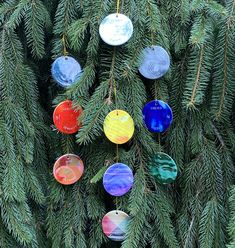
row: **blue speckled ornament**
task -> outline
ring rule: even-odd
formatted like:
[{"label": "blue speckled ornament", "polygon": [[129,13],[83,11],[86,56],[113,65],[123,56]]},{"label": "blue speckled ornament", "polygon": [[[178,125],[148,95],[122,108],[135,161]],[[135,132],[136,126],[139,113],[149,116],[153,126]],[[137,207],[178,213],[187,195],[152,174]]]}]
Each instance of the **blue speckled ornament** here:
[{"label": "blue speckled ornament", "polygon": [[52,75],[54,79],[60,86],[64,87],[68,87],[75,83],[77,81],[78,81],[82,74],[82,69],[79,63],[73,58],[69,56],[61,56],[54,61],[52,65]]},{"label": "blue speckled ornament", "polygon": [[149,164],[150,166],[150,172],[151,174],[159,183],[164,184],[169,184],[175,181],[176,178],[178,173],[178,169],[176,164],[174,160],[168,155],[164,153],[157,153],[157,154],[153,156]]},{"label": "blue speckled ornament", "polygon": [[134,180],[133,173],[131,169],[126,165],[121,163],[116,163],[108,168],[105,173],[103,179],[103,184],[105,189],[110,195],[115,196],[120,196],[124,195],[132,188]]},{"label": "blue speckled ornament", "polygon": [[151,79],[157,79],[165,75],[168,70],[169,70],[170,64],[170,57],[166,50],[163,48],[159,46],[151,46],[153,47],[148,47],[144,49],[143,54],[143,60],[139,68],[139,72],[146,78]]},{"label": "blue speckled ornament", "polygon": [[159,133],[165,132],[169,127],[171,124],[173,120],[173,114],[171,109],[169,105],[163,101],[159,100],[155,100],[146,104],[143,110],[143,118],[146,126],[150,132]]}]

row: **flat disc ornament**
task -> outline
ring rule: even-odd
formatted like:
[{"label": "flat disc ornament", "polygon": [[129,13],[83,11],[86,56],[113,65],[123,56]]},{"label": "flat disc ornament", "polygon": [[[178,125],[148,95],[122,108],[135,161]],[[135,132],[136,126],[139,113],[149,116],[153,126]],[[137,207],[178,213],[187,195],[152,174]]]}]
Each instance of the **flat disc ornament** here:
[{"label": "flat disc ornament", "polygon": [[132,137],[134,133],[134,122],[132,118],[126,111],[120,110],[114,110],[107,115],[104,121],[103,127],[106,137],[112,142],[116,144],[123,144],[129,141]]},{"label": "flat disc ornament", "polygon": [[78,132],[79,128],[80,130],[81,125],[82,124],[78,123],[78,119],[82,113],[82,109],[73,109],[72,106],[72,101],[70,100],[66,100],[62,102],[55,108],[53,115],[53,120],[56,127],[59,131],[65,134],[72,134]]},{"label": "flat disc ornament", "polygon": [[53,174],[56,180],[60,183],[64,185],[69,185],[73,184],[79,180],[83,174],[84,170],[84,165],[82,161],[79,156],[72,154],[67,154],[62,156],[55,162],[53,170]]},{"label": "flat disc ornament", "polygon": [[115,196],[122,196],[124,195],[132,188],[134,180],[133,173],[131,169],[126,165],[121,163],[116,163],[108,168],[105,173],[103,177],[103,184],[105,189],[110,195]]},{"label": "flat disc ornament", "polygon": [[160,78],[166,74],[169,69],[170,65],[170,57],[166,50],[163,48],[159,46],[151,46],[153,47],[148,47],[144,49],[143,54],[143,59],[141,64],[139,68],[139,71],[145,78],[150,79],[156,79]]},{"label": "flat disc ornament", "polygon": [[78,81],[82,74],[82,70],[81,66],[73,57],[67,56],[61,56],[54,61],[52,65],[52,71],[51,69],[53,79],[61,86],[64,87],[68,87],[72,85],[77,81]]},{"label": "flat disc ornament", "polygon": [[164,184],[169,184],[175,181],[177,176],[178,172],[177,166],[174,160],[168,155],[164,153],[156,153],[158,154],[154,155],[150,162],[150,173],[159,183]]},{"label": "flat disc ornament", "polygon": [[170,126],[173,120],[173,115],[172,110],[168,104],[163,101],[159,100],[154,100],[146,104],[142,112],[143,114],[143,119],[145,123],[146,126],[150,132],[157,133],[161,133],[166,131]]},{"label": "flat disc ornament", "polygon": [[99,33],[103,41],[109,45],[114,46],[118,46],[123,44],[127,42],[131,37],[133,33],[133,25],[130,19],[126,16],[122,14],[113,13],[104,18],[101,23],[99,27]]},{"label": "flat disc ornament", "polygon": [[102,222],[102,228],[105,235],[109,238],[114,241],[123,241],[125,237],[127,231],[127,227],[130,217],[126,213],[121,211],[116,210],[108,213],[103,217]]}]

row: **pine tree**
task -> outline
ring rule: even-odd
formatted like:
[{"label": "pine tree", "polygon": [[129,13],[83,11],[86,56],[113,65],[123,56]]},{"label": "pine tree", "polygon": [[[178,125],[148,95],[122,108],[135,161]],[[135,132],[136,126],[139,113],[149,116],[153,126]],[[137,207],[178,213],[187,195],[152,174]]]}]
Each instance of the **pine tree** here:
[{"label": "pine tree", "polygon": [[[99,37],[99,26],[104,17],[117,11],[117,1],[44,0],[0,0],[0,43],[1,47],[0,60],[0,151],[1,170],[0,219],[0,248],[18,247],[89,248],[110,247],[133,248],[223,248],[230,242],[228,230],[229,214],[229,192],[234,180],[234,165],[235,137],[233,116],[235,93],[234,19],[235,1],[229,0],[176,0],[166,1],[144,0],[120,0],[119,11],[132,19],[134,30],[133,37],[124,45],[115,48],[106,44]],[[133,117],[135,124],[135,134],[131,141],[118,149],[118,159],[132,168],[134,172],[134,185],[130,193],[122,197],[110,197],[104,190],[102,183],[103,172],[117,160],[117,148],[105,137],[102,127],[106,115],[116,108],[125,110]],[[145,80],[138,72],[143,49],[152,45],[159,45],[165,48],[171,56],[171,69],[163,78],[156,80]],[[172,107],[174,115],[173,125],[166,133],[159,135],[152,134],[146,130],[142,116],[143,105],[154,99],[164,100]],[[73,100],[73,105],[83,107],[82,127],[76,135],[63,135],[53,127],[52,115],[54,107],[65,99]],[[70,186],[63,186],[54,179],[52,169],[56,158],[68,153],[78,154],[84,162],[85,172],[81,180]],[[83,73],[78,82],[67,89],[59,87],[51,77],[51,64],[55,58],[67,54],[81,62]],[[180,172],[175,184],[163,185],[156,182],[149,170],[149,159],[160,150],[167,153],[177,162]],[[109,241],[102,232],[101,221],[104,215],[113,208],[123,210],[131,216],[126,237],[122,244]],[[232,191],[231,204],[230,236],[234,238],[234,193]],[[229,248],[235,247],[232,241]]]}]

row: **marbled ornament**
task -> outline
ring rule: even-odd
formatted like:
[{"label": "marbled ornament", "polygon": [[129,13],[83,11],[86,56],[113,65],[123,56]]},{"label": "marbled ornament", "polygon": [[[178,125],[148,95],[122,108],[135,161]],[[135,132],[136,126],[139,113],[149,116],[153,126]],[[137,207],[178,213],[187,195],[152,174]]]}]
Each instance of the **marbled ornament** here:
[{"label": "marbled ornament", "polygon": [[159,133],[165,132],[170,126],[173,120],[173,114],[171,109],[169,105],[163,101],[159,100],[155,100],[146,104],[143,110],[143,119],[145,123],[146,126],[150,132]]},{"label": "marbled ornament", "polygon": [[122,211],[116,210],[108,213],[103,217],[102,222],[102,228],[105,235],[109,238],[114,241],[123,241],[125,237],[127,230],[128,223],[130,219],[129,215]]},{"label": "marbled ornament", "polygon": [[119,14],[115,13],[109,15],[103,19],[99,27],[99,32],[101,37],[104,42],[110,45],[114,46],[118,46],[123,44],[127,42],[131,37],[133,33],[133,25],[130,19],[126,16],[122,14]]},{"label": "marbled ornament", "polygon": [[110,141],[116,144],[123,144],[129,141],[132,137],[134,133],[134,122],[132,118],[126,111],[120,110],[114,110],[107,115],[104,121],[103,129],[106,136]]},{"label": "marbled ornament", "polygon": [[150,168],[150,172],[151,174],[159,183],[164,184],[169,184],[175,181],[177,176],[178,172],[177,166],[174,160],[168,155],[164,153],[157,153],[157,154],[153,156],[149,164]]},{"label": "marbled ornament", "polygon": [[52,65],[52,76],[57,83],[61,86],[64,87],[68,87],[72,85],[76,82],[78,81],[82,74],[82,69],[80,65],[73,57],[67,56],[61,56],[54,61]]},{"label": "marbled ornament", "polygon": [[53,115],[53,120],[56,127],[59,131],[65,134],[72,134],[77,132],[80,128],[81,127],[81,123],[78,122],[78,119],[82,113],[82,108],[76,109],[75,110],[72,106],[72,101],[70,100],[66,100],[62,102],[55,108]]},{"label": "marbled ornament", "polygon": [[84,165],[82,161],[79,156],[72,154],[67,154],[62,156],[55,162],[53,172],[55,179],[60,183],[64,185],[68,185],[73,184],[79,180],[83,174],[84,170]]},{"label": "marbled ornament", "polygon": [[143,54],[143,59],[141,64],[139,68],[139,72],[146,78],[151,79],[157,79],[165,75],[169,69],[170,65],[170,57],[166,50],[159,46],[151,46],[153,47],[148,47],[144,49]]},{"label": "marbled ornament", "polygon": [[121,163],[116,163],[108,168],[105,173],[103,177],[103,184],[105,189],[110,195],[115,196],[122,196],[124,195],[132,188],[134,180],[133,173],[131,169],[126,165]]}]

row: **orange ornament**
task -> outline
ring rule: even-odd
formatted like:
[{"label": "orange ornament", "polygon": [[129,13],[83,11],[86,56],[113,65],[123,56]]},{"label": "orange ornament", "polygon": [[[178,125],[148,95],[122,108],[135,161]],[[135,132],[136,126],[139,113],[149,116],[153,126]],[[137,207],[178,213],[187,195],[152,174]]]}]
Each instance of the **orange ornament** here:
[{"label": "orange ornament", "polygon": [[62,156],[55,162],[53,172],[55,179],[60,183],[64,185],[69,185],[73,184],[79,180],[83,174],[84,170],[84,165],[82,160],[81,160],[79,156],[72,154],[67,154]]}]

